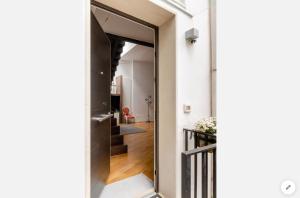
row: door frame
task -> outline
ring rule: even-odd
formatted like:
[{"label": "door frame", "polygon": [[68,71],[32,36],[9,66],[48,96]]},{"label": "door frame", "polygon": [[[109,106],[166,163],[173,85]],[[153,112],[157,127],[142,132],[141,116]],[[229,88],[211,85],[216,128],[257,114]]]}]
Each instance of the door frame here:
[{"label": "door frame", "polygon": [[159,71],[159,27],[150,23],[123,12],[115,9],[104,4],[98,2],[94,0],[91,0],[91,5],[95,6],[123,17],[127,19],[135,22],[150,28],[154,30],[155,41],[154,42],[154,48],[155,52],[154,55],[155,59],[154,66],[154,72],[155,76],[154,80],[155,84],[155,112],[154,143],[154,184],[155,192],[159,193],[159,101],[159,77],[158,79]]}]

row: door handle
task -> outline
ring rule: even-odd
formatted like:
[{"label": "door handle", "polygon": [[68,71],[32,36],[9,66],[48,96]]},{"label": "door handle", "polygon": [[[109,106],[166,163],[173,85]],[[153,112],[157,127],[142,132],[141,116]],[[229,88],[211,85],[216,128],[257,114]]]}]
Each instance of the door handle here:
[{"label": "door handle", "polygon": [[114,116],[112,115],[114,114],[109,114],[111,113],[107,114],[102,114],[94,116],[93,115],[91,119],[95,121],[102,122]]}]

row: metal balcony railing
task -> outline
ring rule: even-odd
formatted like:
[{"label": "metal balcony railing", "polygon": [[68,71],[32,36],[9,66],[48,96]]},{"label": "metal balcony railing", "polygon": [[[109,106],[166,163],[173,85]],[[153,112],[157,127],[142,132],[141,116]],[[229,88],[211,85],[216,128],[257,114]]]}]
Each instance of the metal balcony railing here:
[{"label": "metal balcony railing", "polygon": [[[184,129],[185,141],[185,150],[182,154],[182,198],[192,198],[190,197],[199,198],[216,198],[216,136],[211,134],[204,133],[194,130]],[[189,147],[194,147],[190,150]]]}]

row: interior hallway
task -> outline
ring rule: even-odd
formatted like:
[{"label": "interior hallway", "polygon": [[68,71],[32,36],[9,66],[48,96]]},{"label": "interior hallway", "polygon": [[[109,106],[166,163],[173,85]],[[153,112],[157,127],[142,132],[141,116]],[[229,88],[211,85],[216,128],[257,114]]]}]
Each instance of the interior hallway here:
[{"label": "interior hallway", "polygon": [[128,144],[128,153],[115,156],[111,156],[110,174],[106,182],[109,184],[126,178],[132,176],[142,173],[146,176],[153,181],[154,179],[154,123],[141,122],[139,123],[135,123],[134,126],[144,128],[147,132],[132,134],[124,135],[124,144]]}]

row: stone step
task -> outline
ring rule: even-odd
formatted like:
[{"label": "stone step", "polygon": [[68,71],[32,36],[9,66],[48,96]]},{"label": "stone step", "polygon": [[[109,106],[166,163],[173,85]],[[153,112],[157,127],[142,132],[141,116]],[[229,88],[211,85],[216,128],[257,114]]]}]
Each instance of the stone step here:
[{"label": "stone step", "polygon": [[120,126],[112,126],[111,129],[111,135],[120,135]]},{"label": "stone step", "polygon": [[124,139],[123,135],[112,135],[111,138],[111,146],[118,145],[122,145],[124,143]]},{"label": "stone step", "polygon": [[117,118],[111,118],[111,126],[117,126]]}]

